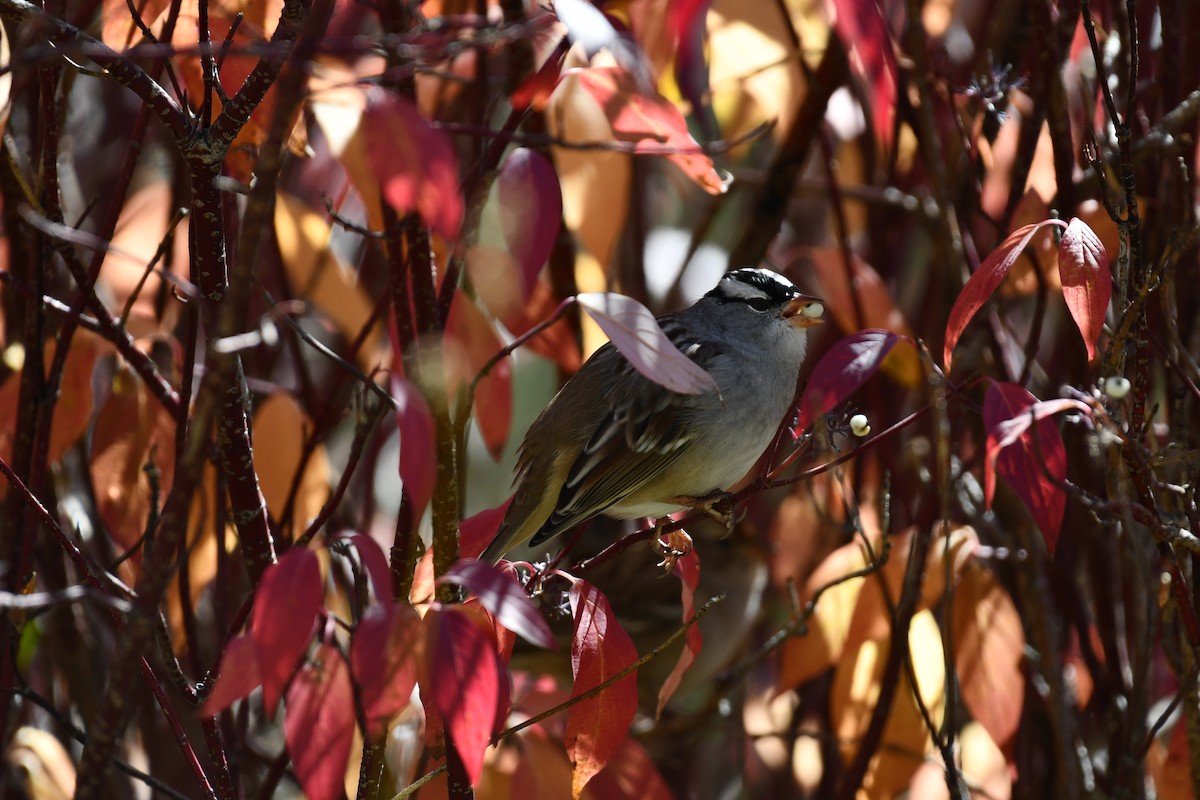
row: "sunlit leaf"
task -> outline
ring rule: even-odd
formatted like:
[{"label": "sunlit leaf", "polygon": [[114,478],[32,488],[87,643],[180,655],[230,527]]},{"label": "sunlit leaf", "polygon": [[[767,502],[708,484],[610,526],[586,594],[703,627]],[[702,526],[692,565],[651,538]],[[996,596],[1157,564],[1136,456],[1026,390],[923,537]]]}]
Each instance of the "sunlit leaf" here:
[{"label": "sunlit leaf", "polygon": [[445,239],[452,240],[457,237],[464,213],[463,200],[458,185],[458,166],[452,145],[443,133],[433,128],[410,102],[393,93],[371,92],[361,124],[364,128],[369,161],[382,183],[384,199],[401,214],[414,211],[437,233]]},{"label": "sunlit leaf", "polygon": [[361,700],[368,727],[373,734],[381,731],[389,720],[410,703],[417,678],[417,660],[420,656],[419,619],[414,609],[406,603],[386,603],[369,608],[355,630],[350,649],[351,671],[361,693]]},{"label": "sunlit leaf", "polygon": [[[344,342],[352,342],[359,336],[363,323],[372,315],[374,303],[360,283],[357,274],[331,248],[333,234],[325,211],[317,211],[295,197],[282,192],[277,194],[273,221],[280,257],[291,291],[311,304],[334,325]],[[382,335],[378,327],[368,332],[356,355],[356,364],[365,371],[371,369],[378,359]]]},{"label": "sunlit leaf", "polygon": [[585,293],[577,296],[578,303],[601,327],[615,346],[637,371],[649,379],[673,391],[685,394],[697,394],[715,388],[715,383],[709,374],[681,352],[663,332],[654,316],[640,303],[627,296],[606,292],[602,293]]},{"label": "sunlit leaf", "polygon": [[562,81],[576,80],[599,104],[610,121],[617,141],[633,142],[635,151],[662,155],[670,160],[698,185],[711,194],[722,194],[727,187],[714,167],[711,158],[699,150],[699,146],[690,134],[683,116],[674,105],[659,95],[648,95],[639,91],[634,81],[627,73],[615,68],[574,69],[564,74]]},{"label": "sunlit leaf", "polygon": [[286,552],[278,562],[267,567],[255,598],[251,619],[250,632],[256,646],[261,670],[264,695],[264,708],[269,716],[273,717],[276,705],[300,658],[307,649],[317,617],[323,606],[323,592],[317,555],[307,548],[295,547]]},{"label": "sunlit leaf", "polygon": [[284,737],[299,782],[309,800],[337,800],[344,796],[344,778],[353,741],[355,724],[353,691],[345,662],[336,648],[330,645],[321,645],[310,662],[304,665],[289,688],[285,704]]},{"label": "sunlit leaf", "polygon": [[[324,445],[318,443],[305,458],[304,437],[312,432],[313,424],[293,397],[285,392],[280,391],[267,396],[255,409],[252,428],[254,465],[262,494],[272,518],[279,519],[295,486],[293,511],[295,523],[302,531],[309,521],[319,513],[330,494],[330,468]],[[302,469],[298,482],[297,471]]]},{"label": "sunlit leaf", "polygon": [[[572,796],[577,800],[592,777],[607,765],[627,737],[637,705],[636,674],[631,673],[596,695],[578,703],[569,709],[565,741],[568,752],[575,765],[572,783]],[[607,598],[591,584],[579,579],[572,584],[569,595],[575,626],[572,648],[573,698],[580,695],[631,666],[637,658],[637,652],[629,636],[616,621]]]},{"label": "sunlit leaf", "polygon": [[540,647],[551,649],[555,647],[554,639],[545,620],[535,607],[523,588],[513,577],[490,564],[471,558],[464,558],[453,565],[438,581],[457,584],[479,599],[481,603],[502,625]]},{"label": "sunlit leaf", "polygon": [[[988,438],[987,449],[989,453],[999,452],[994,459],[990,457],[985,461],[985,499],[990,509],[995,491],[995,477],[997,473],[1005,479],[1029,509],[1045,539],[1049,552],[1053,553],[1059,535],[1065,507],[1066,494],[1055,481],[1066,480],[1066,452],[1060,432],[1052,419],[1041,419],[1021,432],[1019,423],[1015,424],[1016,437],[1010,445],[1001,449],[999,443],[1006,432],[1003,426],[1019,417],[1029,415],[1029,409],[1037,403],[1037,398],[1021,387],[1013,384],[994,382],[985,395],[983,419]],[[1051,413],[1056,409],[1054,405],[1041,407]]]},{"label": "sunlit leaf", "polygon": [[1112,283],[1108,257],[1103,244],[1086,222],[1076,217],[1071,220],[1063,234],[1059,249],[1059,268],[1064,298],[1085,342],[1090,361],[1096,357],[1096,345],[1101,334],[1111,295]]},{"label": "sunlit leaf", "polygon": [[1020,617],[1010,597],[992,573],[977,563],[968,567],[954,593],[951,620],[956,668],[963,698],[972,715],[1003,750],[1011,743],[1020,722],[1025,691],[1025,639]]},{"label": "sunlit leaf", "polygon": [[[703,643],[703,638],[698,626],[693,624],[688,630],[680,657],[659,691],[656,715],[660,717],[664,708],[678,687],[684,675],[694,662],[699,653]],[[679,577],[681,585],[682,622],[687,623],[695,613],[695,593],[698,587],[700,574],[700,564],[698,555],[694,550],[675,562],[672,572]]]}]

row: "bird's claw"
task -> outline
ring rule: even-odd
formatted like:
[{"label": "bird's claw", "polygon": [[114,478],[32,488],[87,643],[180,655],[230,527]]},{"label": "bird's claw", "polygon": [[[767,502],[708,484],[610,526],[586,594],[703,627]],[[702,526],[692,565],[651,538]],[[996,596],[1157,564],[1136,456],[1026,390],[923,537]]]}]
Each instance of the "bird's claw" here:
[{"label": "bird's claw", "polygon": [[687,532],[681,529],[661,534],[661,524],[659,524],[654,540],[655,549],[662,555],[662,559],[656,566],[663,568],[667,572],[671,572],[678,560],[690,554],[693,549],[693,540]]}]

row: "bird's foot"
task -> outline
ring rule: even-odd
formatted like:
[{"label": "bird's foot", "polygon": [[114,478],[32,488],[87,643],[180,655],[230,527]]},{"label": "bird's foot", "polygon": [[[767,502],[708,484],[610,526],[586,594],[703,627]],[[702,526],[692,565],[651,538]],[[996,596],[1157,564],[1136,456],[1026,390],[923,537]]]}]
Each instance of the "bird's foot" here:
[{"label": "bird's foot", "polygon": [[677,561],[691,553],[693,549],[693,540],[687,532],[681,529],[668,532],[663,535],[662,528],[665,522],[657,522],[654,540],[655,547],[662,556],[662,560],[655,566],[663,568],[668,573],[672,571]]},{"label": "bird's foot", "polygon": [[725,526],[727,536],[732,533],[735,521],[733,509],[734,494],[720,490],[716,490],[705,495],[696,497],[683,496],[674,498],[672,502],[691,508],[704,514]]}]

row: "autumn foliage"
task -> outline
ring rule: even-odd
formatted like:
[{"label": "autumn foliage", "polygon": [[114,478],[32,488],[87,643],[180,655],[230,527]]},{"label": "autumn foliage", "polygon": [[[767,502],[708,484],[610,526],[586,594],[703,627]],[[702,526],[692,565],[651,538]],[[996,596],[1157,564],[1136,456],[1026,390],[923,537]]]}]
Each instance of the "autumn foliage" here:
[{"label": "autumn foliage", "polygon": [[[1200,539],[1200,291],[1197,232],[1200,5],[1176,0],[802,0],[642,0],[456,3],[449,0],[0,0],[0,607],[0,746],[4,797],[401,798],[1192,798],[1200,781]],[[477,559],[499,528],[523,431],[556,390],[606,340],[665,392],[702,393],[713,378],[671,344],[653,317],[693,302],[729,268],[764,263],[825,303],[790,413],[767,452],[721,505],[730,527],[699,513],[635,525],[602,519],[494,566]],[[660,536],[685,528],[694,550],[664,554]]]}]

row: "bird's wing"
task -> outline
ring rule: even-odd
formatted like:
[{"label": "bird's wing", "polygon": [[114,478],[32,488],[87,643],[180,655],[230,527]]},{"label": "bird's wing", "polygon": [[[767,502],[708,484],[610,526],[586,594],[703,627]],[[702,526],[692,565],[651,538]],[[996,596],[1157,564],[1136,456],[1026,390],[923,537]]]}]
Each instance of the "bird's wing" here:
[{"label": "bird's wing", "polygon": [[607,395],[607,411],[590,438],[575,457],[558,494],[553,511],[531,540],[531,545],[537,545],[624,500],[665,470],[686,452],[694,439],[689,429],[695,399],[666,390],[636,372],[625,361]]}]

